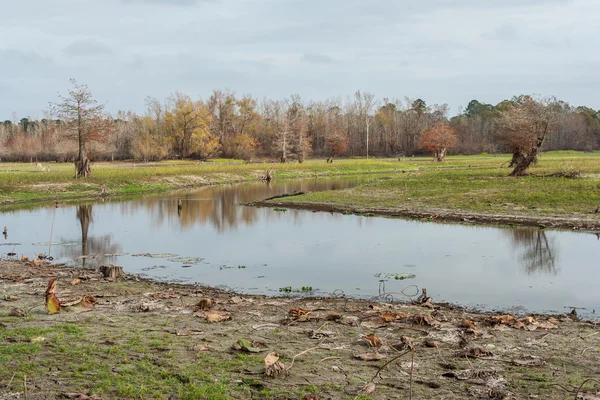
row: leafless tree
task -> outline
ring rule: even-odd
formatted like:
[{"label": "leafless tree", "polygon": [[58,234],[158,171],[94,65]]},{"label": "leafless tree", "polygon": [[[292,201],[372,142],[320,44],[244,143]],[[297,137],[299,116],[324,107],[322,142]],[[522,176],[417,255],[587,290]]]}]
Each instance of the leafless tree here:
[{"label": "leafless tree", "polygon": [[75,79],[71,79],[72,88],[68,90],[68,96],[58,95],[59,101],[55,103],[50,103],[50,109],[52,113],[64,123],[64,134],[76,138],[78,145],[78,156],[75,166],[76,172],[74,177],[86,177],[91,175],[90,161],[87,156],[86,149],[86,145],[92,141],[101,141],[105,139],[112,128],[108,117],[104,111],[104,104],[97,103],[87,85],[77,83]]}]

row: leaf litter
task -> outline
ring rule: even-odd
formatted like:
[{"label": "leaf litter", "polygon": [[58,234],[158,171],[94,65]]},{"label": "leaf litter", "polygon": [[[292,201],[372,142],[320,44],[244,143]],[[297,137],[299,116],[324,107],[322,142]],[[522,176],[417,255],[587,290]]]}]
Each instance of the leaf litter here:
[{"label": "leaf litter", "polygon": [[[87,271],[85,280],[68,268],[39,269],[31,276],[34,267],[19,263],[18,267],[2,271],[8,276],[30,275],[27,285],[18,280],[0,280],[0,289],[19,298],[15,305],[26,315],[36,316],[25,311],[39,305],[40,297],[19,295],[29,291],[43,295],[45,286],[47,298],[63,298],[62,308],[91,305],[98,318],[89,319],[90,329],[103,330],[109,322],[127,334],[134,325],[137,331],[161,331],[155,326],[169,321],[173,341],[169,346],[170,351],[182,350],[180,363],[203,363],[196,352],[227,362],[236,360],[235,351],[248,352],[243,368],[231,371],[212,371],[216,376],[244,380],[250,374],[265,375],[255,379],[261,384],[253,387],[285,392],[280,398],[298,399],[304,396],[289,397],[308,383],[319,389],[318,398],[342,398],[346,387],[357,386],[354,393],[375,399],[408,398],[409,383],[425,382],[412,386],[412,398],[462,398],[469,395],[484,398],[525,398],[535,389],[540,397],[553,400],[565,398],[565,393],[551,385],[547,390],[526,379],[532,370],[551,377],[553,383],[568,387],[568,374],[552,374],[554,370],[585,374],[587,369],[576,370],[581,364],[593,369],[600,357],[593,349],[600,346],[600,335],[590,335],[597,331],[595,325],[574,321],[569,316],[547,317],[542,316],[508,317],[457,310],[436,305],[433,311],[424,309],[420,304],[394,303],[389,304],[349,299],[277,299],[235,294],[198,286],[172,285],[146,281],[136,281],[126,276],[119,282],[108,282]],[[62,393],[87,393],[91,386],[76,387],[39,376],[35,378],[39,389]],[[134,307],[152,303],[147,311],[152,317],[144,319],[131,312]],[[11,324],[30,324],[36,322],[12,317]],[[67,318],[62,309],[51,318]],[[418,366],[418,376],[411,378],[411,370]],[[27,338],[45,344],[49,339]],[[69,285],[74,278],[82,279],[82,283]],[[97,310],[97,298],[102,299],[101,311]],[[87,291],[94,294],[95,303],[87,297]],[[363,326],[363,322],[373,322],[374,328]],[[256,359],[257,354],[267,352],[267,356]],[[582,348],[591,348],[580,358]],[[117,322],[126,316],[128,323]],[[152,357],[161,357],[160,350]],[[247,398],[237,391],[238,398]],[[86,334],[79,339],[85,343]],[[115,398],[114,394],[101,398]],[[50,345],[45,351],[54,351]]]}]

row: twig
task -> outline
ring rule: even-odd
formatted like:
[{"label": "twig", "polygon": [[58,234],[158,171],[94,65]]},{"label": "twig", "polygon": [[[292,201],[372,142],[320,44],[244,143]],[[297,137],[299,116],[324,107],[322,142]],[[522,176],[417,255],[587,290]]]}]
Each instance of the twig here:
[{"label": "twig", "polygon": [[598,384],[600,384],[600,380],[595,379],[591,378],[587,378],[589,379],[584,380],[578,388],[575,394],[574,400],[577,400],[579,393],[583,387],[587,382],[592,381]]},{"label": "twig", "polygon": [[296,358],[311,351],[319,349],[323,349],[330,350],[329,348],[324,348],[320,346],[316,346],[311,348],[310,348],[299,353],[294,356],[293,357],[291,362],[289,366],[287,368],[286,366],[286,371],[289,371],[292,367],[294,363]]},{"label": "twig", "polygon": [[6,387],[6,388],[10,388],[10,384],[11,385],[14,378],[16,374],[16,372],[14,373],[13,374],[9,382]]},{"label": "twig", "polygon": [[326,357],[319,361],[319,363],[320,363],[327,360],[336,359],[342,359],[342,357],[334,356],[329,356],[331,357]]},{"label": "twig", "polygon": [[583,356],[586,351],[589,350],[594,349],[594,347],[588,347],[584,349],[581,354]]},{"label": "twig", "polygon": [[116,323],[116,321],[112,319],[103,313],[101,313],[99,314],[113,323]]},{"label": "twig", "polygon": [[412,355],[411,360],[410,378],[409,385],[409,400],[412,400],[412,386],[413,378],[414,360],[414,346],[411,350]]},{"label": "twig", "polygon": [[26,375],[24,375],[24,399],[27,400],[27,394],[26,379]]},{"label": "twig", "polygon": [[370,381],[371,382],[375,381],[374,380],[385,367],[398,359],[404,355],[410,352],[410,350],[408,350],[404,352],[390,360],[380,367],[376,373],[372,378]]}]

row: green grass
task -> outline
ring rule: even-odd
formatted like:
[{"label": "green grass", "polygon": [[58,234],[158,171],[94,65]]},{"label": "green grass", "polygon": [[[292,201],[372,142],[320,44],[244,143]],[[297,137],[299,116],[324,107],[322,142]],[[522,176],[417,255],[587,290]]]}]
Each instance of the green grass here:
[{"label": "green grass", "polygon": [[[421,167],[420,171],[414,172],[406,168],[404,173],[396,173],[384,178],[375,179],[351,189],[333,191],[317,192],[285,199],[285,204],[325,205],[362,211],[365,215],[374,210],[432,210],[439,209],[489,213],[506,213],[544,215],[556,215],[578,213],[591,214],[600,204],[600,153],[553,152],[543,155],[538,163],[530,169],[531,175],[517,178],[509,177],[510,169],[499,166],[510,158],[489,155],[449,157],[445,163],[426,162],[422,159],[412,163],[398,163]],[[560,171],[565,172],[580,171],[582,177],[574,179],[545,176]]]},{"label": "green grass", "polygon": [[[450,156],[445,163],[434,163],[428,156],[414,159],[343,159],[327,165],[324,160],[309,160],[302,164],[257,163],[249,164],[234,160],[219,159],[208,162],[179,161],[174,160],[157,163],[99,163],[93,165],[93,176],[86,179],[73,180],[73,166],[69,164],[49,164],[52,172],[39,172],[31,164],[0,163],[0,204],[25,204],[47,200],[65,201],[92,198],[105,194],[128,197],[146,193],[204,185],[256,180],[268,170],[273,170],[276,179],[288,179],[330,176],[381,174],[352,189],[318,192],[286,199],[285,203],[312,205],[318,204],[351,210],[370,217],[377,210],[409,209],[414,210],[433,210],[438,209],[507,214],[558,215],[581,213],[588,214],[600,205],[600,152],[588,153],[569,151],[542,153],[539,163],[530,169],[531,176],[516,178],[508,177],[509,169],[501,166],[511,158],[507,155]],[[577,179],[543,176],[560,171],[580,171],[584,175]]]},{"label": "green grass", "polygon": [[41,172],[30,163],[0,163],[0,204],[22,203],[49,200],[81,199],[97,197],[102,193],[109,195],[124,195],[163,191],[171,189],[213,184],[239,182],[256,180],[268,170],[273,170],[276,179],[288,179],[321,176],[354,175],[368,173],[384,173],[396,171],[400,166],[396,160],[336,160],[334,164],[326,164],[324,160],[309,160],[302,164],[259,163],[253,164],[242,163],[237,160],[213,160],[209,162],[177,161],[172,160],[158,163],[99,163],[92,166],[92,177],[77,180],[73,178],[74,169],[72,164],[48,164],[51,168],[51,172]]}]

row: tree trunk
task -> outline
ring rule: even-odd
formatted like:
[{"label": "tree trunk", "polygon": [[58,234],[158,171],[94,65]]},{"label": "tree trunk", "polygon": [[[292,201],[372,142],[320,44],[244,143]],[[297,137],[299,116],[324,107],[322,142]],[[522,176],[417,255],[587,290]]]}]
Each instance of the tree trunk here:
[{"label": "tree trunk", "polygon": [[536,142],[527,156],[522,156],[523,158],[515,167],[509,176],[524,176],[527,170],[531,164],[537,162],[537,154],[543,143],[547,132],[547,128],[540,137],[538,137]]},{"label": "tree trunk", "polygon": [[530,165],[536,161],[537,153],[537,147],[532,150],[532,152],[527,156],[522,158],[522,160],[516,165],[514,169],[509,176],[522,176],[526,175],[526,172]]},{"label": "tree trunk", "polygon": [[520,162],[524,160],[525,156],[523,155],[521,151],[515,151],[513,153],[511,161],[509,165],[510,168],[517,166]]},{"label": "tree trunk", "polygon": [[90,162],[86,154],[85,149],[83,125],[82,117],[80,112],[78,108],[77,124],[78,144],[78,159],[75,163],[75,170],[76,168],[75,178],[91,176]]},{"label": "tree trunk", "polygon": [[91,176],[91,172],[90,161],[87,157],[84,156],[84,158],[75,162],[75,166],[76,172],[75,177],[77,178],[82,177],[86,177]]},{"label": "tree trunk", "polygon": [[436,151],[434,154],[434,158],[436,162],[443,162],[447,153],[447,149],[444,148],[439,151]]}]

